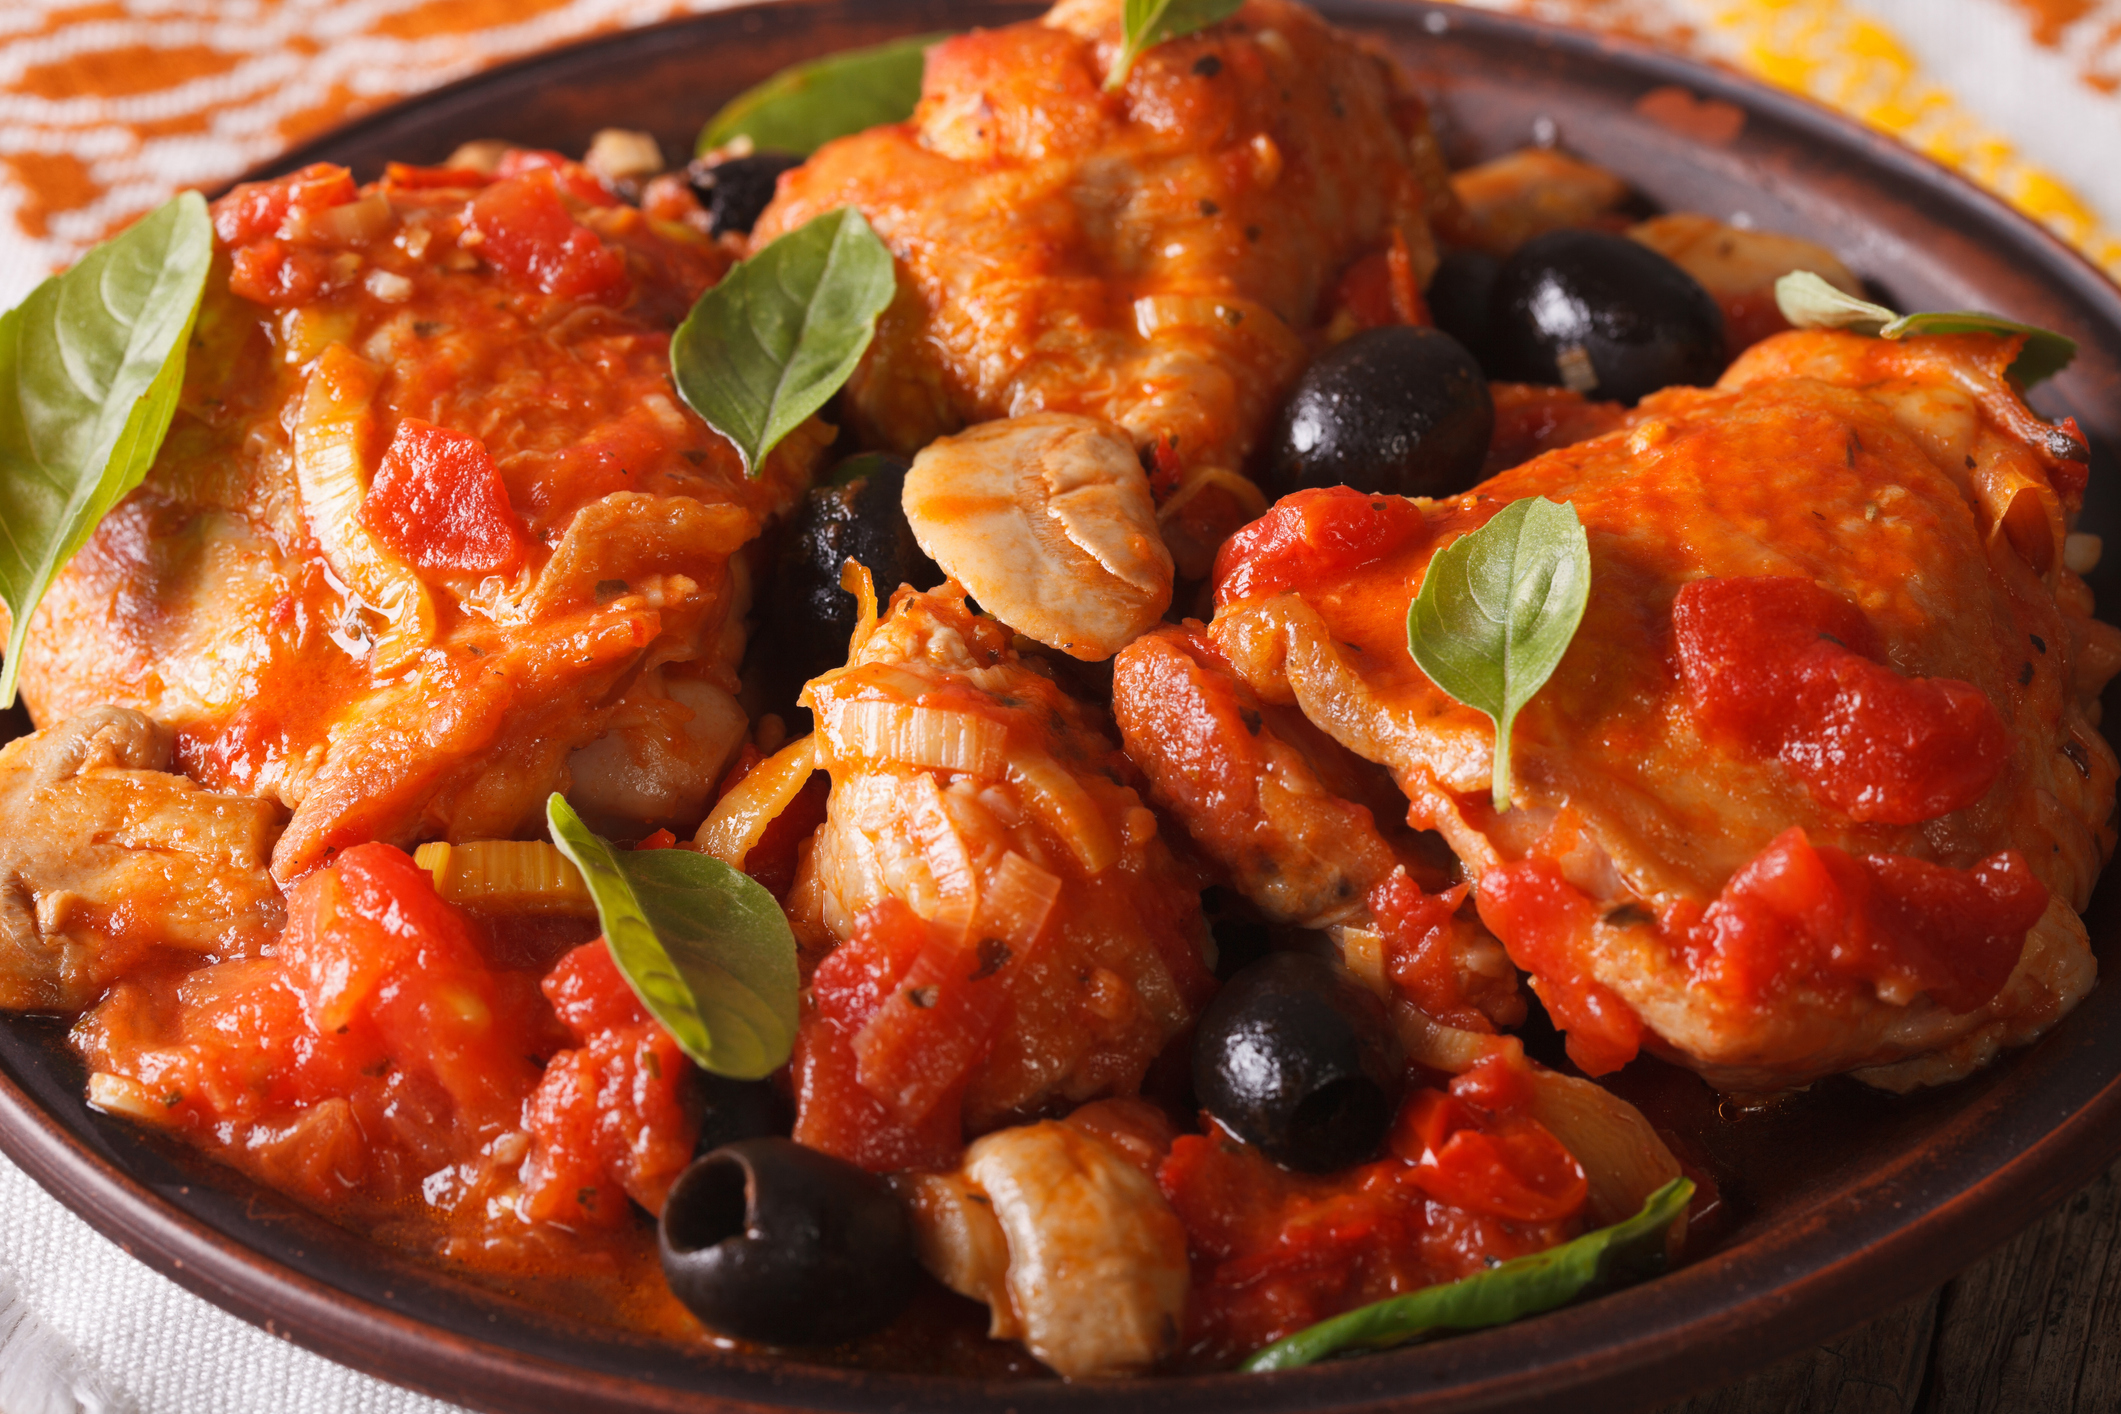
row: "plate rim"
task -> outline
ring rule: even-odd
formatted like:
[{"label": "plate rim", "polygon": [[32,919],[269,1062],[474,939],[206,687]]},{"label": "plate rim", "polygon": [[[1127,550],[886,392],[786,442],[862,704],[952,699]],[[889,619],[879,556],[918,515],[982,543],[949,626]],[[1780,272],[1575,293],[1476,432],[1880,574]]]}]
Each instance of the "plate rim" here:
[{"label": "plate rim", "polygon": [[[191,1292],[263,1329],[359,1371],[445,1399],[492,1411],[531,1407],[666,1410],[867,1409],[905,1402],[1058,1411],[1091,1401],[1175,1410],[1542,1408],[1600,1397],[1646,1403],[1727,1381],[1839,1330],[1834,1295],[1850,1288],[1857,1259],[1887,1260],[1885,1283],[1864,1277],[1879,1313],[1968,1265],[2121,1155],[2121,1060],[2113,1061],[2102,1086],[2057,1125],[1899,1227],[1835,1260],[1806,1260],[1831,1244],[1817,1212],[1808,1241],[1785,1247],[1787,1279],[1753,1294],[1716,1290],[1682,1314],[1683,1298],[1768,1236],[1765,1232],[1654,1282],[1500,1330],[1459,1336],[1426,1352],[1482,1351],[1507,1338],[1534,1351],[1521,1368],[1476,1383],[1424,1388],[1410,1352],[1267,1376],[1226,1374],[1083,1386],[988,1382],[845,1371],[794,1362],[771,1374],[732,1369],[736,1378],[678,1387],[568,1364],[429,1324],[283,1264],[190,1213],[82,1141],[0,1066],[0,1150],[105,1237]],[[1971,180],[1816,100],[1634,40],[1432,0],[1315,0],[1335,22],[1356,27],[1467,29],[1554,48],[1765,113],[1912,183],[2006,231],[2086,302],[2085,319],[2121,334],[2121,289],[2082,253]],[[669,32],[723,29],[738,43],[746,17],[862,9],[854,0],[762,0],[585,39],[522,56],[363,114],[257,165],[237,182],[280,174],[403,118],[572,56],[650,44]],[[2067,1017],[2028,1051],[2058,1044]],[[1680,1370],[1673,1346],[1712,1373]],[[1884,1167],[1889,1173],[1924,1157],[1905,1153]]]}]

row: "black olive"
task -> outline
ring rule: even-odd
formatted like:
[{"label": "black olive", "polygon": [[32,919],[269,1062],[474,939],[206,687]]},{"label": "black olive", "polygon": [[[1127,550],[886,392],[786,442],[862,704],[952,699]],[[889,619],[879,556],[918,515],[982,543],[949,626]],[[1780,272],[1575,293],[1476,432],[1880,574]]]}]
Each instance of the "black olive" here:
[{"label": "black olive", "polygon": [[792,1105],[771,1080],[740,1081],[702,1070],[695,1070],[696,1085],[703,1102],[701,1126],[695,1154],[702,1155],[729,1144],[757,1137],[787,1135],[793,1125]]},{"label": "black olive", "polygon": [[724,1146],[689,1166],[669,1191],[659,1225],[660,1258],[671,1291],[705,1324],[732,1337],[778,1345],[821,1345],[849,1339],[886,1325],[910,1297],[919,1275],[910,1222],[886,1183],[852,1164],[782,1138],[766,1136]]},{"label": "black olive", "polygon": [[1692,277],[1665,256],[1623,236],[1588,230],[1561,230],[1535,238],[1510,255],[1497,274],[1489,306],[1490,368],[1497,377],[1570,388],[1590,398],[1631,403],[1665,386],[1712,384],[1725,365],[1724,319],[1717,301]]},{"label": "black olive", "polygon": [[943,581],[943,572],[919,549],[901,505],[908,463],[896,457],[871,453],[849,458],[837,467],[830,483],[811,489],[791,528],[764,613],[765,645],[771,648],[768,691],[790,697],[808,679],[844,663],[858,612],[855,597],[839,587],[843,563],[851,557],[870,570],[880,600],[886,599],[903,582],[927,589]]},{"label": "black olive", "polygon": [[1194,1086],[1203,1107],[1226,1127],[1283,1165],[1306,1172],[1329,1172],[1371,1159],[1385,1135],[1404,1079],[1404,1060],[1383,1004],[1335,964],[1303,952],[1274,953],[1237,974],[1213,999],[1198,1022],[1193,1058]]},{"label": "black olive", "polygon": [[1461,248],[1444,254],[1424,294],[1435,325],[1458,341],[1485,366],[1488,362],[1489,304],[1500,262],[1485,252]]},{"label": "black olive", "polygon": [[1478,363],[1456,339],[1436,329],[1392,325],[1360,332],[1319,356],[1302,376],[1281,414],[1265,479],[1274,495],[1310,487],[1348,486],[1362,492],[1438,496],[1462,490],[1477,482],[1494,424],[1493,403]]},{"label": "black olive", "polygon": [[730,232],[748,234],[774,196],[779,175],[802,164],[806,159],[800,154],[768,150],[714,162],[696,161],[687,168],[687,177],[710,219],[710,233],[717,236]]}]

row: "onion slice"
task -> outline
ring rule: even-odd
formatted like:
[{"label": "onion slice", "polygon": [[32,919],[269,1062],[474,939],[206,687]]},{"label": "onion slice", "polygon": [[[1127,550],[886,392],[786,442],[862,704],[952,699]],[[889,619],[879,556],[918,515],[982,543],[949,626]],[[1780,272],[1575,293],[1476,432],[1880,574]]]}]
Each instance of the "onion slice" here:
[{"label": "onion slice", "polygon": [[819,733],[833,761],[845,762],[887,761],[996,779],[1002,776],[1007,753],[1008,729],[1003,723],[973,712],[868,698],[851,700],[829,698],[818,704]]},{"label": "onion slice", "polygon": [[707,853],[739,870],[769,825],[788,807],[818,767],[815,736],[806,735],[753,768],[739,783],[720,798],[696,834],[695,843]]},{"label": "onion slice", "polygon": [[1025,805],[1068,848],[1088,875],[1097,875],[1118,861],[1118,845],[1108,824],[1086,790],[1069,771],[1044,751],[1012,751],[1007,758],[1007,779]]},{"label": "onion slice", "polygon": [[577,868],[553,845],[543,841],[488,841],[455,844],[434,841],[418,847],[414,857],[416,865],[432,874],[437,893],[450,903],[492,913],[553,915],[593,919],[598,917],[594,902]]}]

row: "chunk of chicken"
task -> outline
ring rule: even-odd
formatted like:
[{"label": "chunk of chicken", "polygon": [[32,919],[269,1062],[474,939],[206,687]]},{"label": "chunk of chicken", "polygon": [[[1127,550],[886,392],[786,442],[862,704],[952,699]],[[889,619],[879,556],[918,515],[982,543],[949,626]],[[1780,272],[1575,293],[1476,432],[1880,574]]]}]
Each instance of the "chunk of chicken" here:
[{"label": "chunk of chicken", "polygon": [[108,516],[38,609],[22,661],[24,698],[40,723],[116,701],[175,729],[177,762],[203,784],[275,799],[294,813],[273,854],[276,875],[291,879],[333,849],[368,839],[511,837],[538,821],[546,795],[580,770],[613,822],[638,810],[633,828],[694,823],[730,742],[725,715],[742,645],[746,589],[732,558],[799,491],[825,437],[814,422],[800,429],[749,479],[731,447],[670,393],[667,333],[728,260],[716,247],[649,225],[570,163],[511,152],[492,181],[402,171],[359,192],[341,168],[236,190],[216,204],[217,255],[173,428],[145,484]]},{"label": "chunk of chicken", "polygon": [[944,1284],[991,1307],[991,1337],[1020,1340],[1042,1361],[1069,1380],[1146,1373],[1175,1351],[1189,1291],[1186,1231],[1152,1177],[1089,1125],[1050,1121],[989,1134],[972,1145],[959,1172],[904,1175],[897,1185],[912,1215],[923,1262]]},{"label": "chunk of chicken", "polygon": [[[753,235],[760,244],[844,204],[858,206],[899,258],[900,289],[842,403],[863,437],[907,454],[967,424],[1042,410],[1086,414],[1119,425],[1154,464],[1166,495],[1193,473],[1240,471],[1306,359],[1325,291],[1354,260],[1404,241],[1418,285],[1435,265],[1428,216],[1451,202],[1423,109],[1385,61],[1292,0],[1250,0],[1228,21],[1148,49],[1115,92],[1103,83],[1121,48],[1121,0],[1065,0],[1040,21],[958,35],[931,48],[914,119],[828,144],[783,181]],[[1190,518],[1236,516],[1205,540],[1205,554],[1241,518],[1241,498],[1220,492],[1191,499]]]},{"label": "chunk of chicken", "polygon": [[[1115,660],[1113,708],[1128,754],[1148,777],[1151,796],[1269,919],[1333,933],[1351,970],[1392,1002],[1405,1001],[1464,1025],[1513,1024],[1524,1017],[1514,970],[1497,942],[1459,902],[1423,907],[1427,895],[1444,893],[1456,882],[1440,850],[1394,826],[1405,803],[1377,768],[1352,755],[1290,706],[1265,703],[1237,678],[1196,626],[1168,627],[1136,640]],[[1427,984],[1406,990],[1388,983],[1395,972]]]},{"label": "chunk of chicken", "polygon": [[[1951,1078],[2036,1035],[2082,997],[2095,971],[2078,910],[2112,846],[2116,760],[2089,717],[2121,633],[2089,618],[2089,595],[2063,562],[2063,537],[2085,482],[2082,444],[2031,416],[2004,375],[2016,345],[1979,336],[1893,342],[1823,332],[1782,335],[1755,348],[1712,390],[1669,390],[1644,401],[1631,427],[1546,455],[1422,513],[1361,553],[1286,574],[1231,547],[1209,642],[1264,701],[1293,704],[1353,752],[1391,767],[1417,825],[1441,831],[1474,877],[1481,914],[1526,970],[1587,1070],[1610,1069],[1644,1043],[1733,1088],[1772,1089],[1846,1069],[1891,1087]],[[1493,726],[1434,687],[1406,651],[1405,610],[1436,550],[1528,494],[1569,500],[1587,528],[1593,566],[1589,610],[1555,676],[1516,720],[1513,809],[1498,815],[1489,802]],[[1813,605],[1828,627],[1784,633],[1768,620],[1679,625],[1674,602],[1728,585]],[[1767,685],[1717,716],[1701,666],[1741,673],[1825,672],[1847,692],[1819,716]],[[1891,756],[1911,778],[1944,782],[1943,795],[1880,805],[1836,773]],[[1864,704],[1930,702],[1895,719]]]},{"label": "chunk of chicken", "polygon": [[1038,412],[985,423],[921,449],[907,475],[903,495],[906,517],[923,550],[995,616],[1037,641],[1089,662],[1105,659],[1158,620],[1171,599],[1174,564],[1159,535],[1148,486],[1131,447],[1117,428],[1088,417]]},{"label": "chunk of chicken", "polygon": [[[867,1140],[863,1106],[883,1105],[895,1124],[917,1126],[937,1116],[949,1151],[966,1134],[1138,1086],[1149,1063],[1181,1032],[1212,987],[1197,879],[1173,858],[1097,716],[1062,690],[1037,661],[1018,656],[1003,625],[971,612],[954,584],[927,594],[901,588],[884,619],[859,629],[849,665],[805,689],[818,723],[817,759],[833,778],[826,819],[803,861],[790,902],[799,937],[811,952],[854,947],[857,953],[820,964],[797,1058],[800,1139],[887,1168],[903,1166]],[[924,933],[909,944],[920,956],[887,964],[893,945],[863,933],[884,904],[909,908]],[[854,986],[839,975],[843,967],[884,978]],[[921,1039],[948,1016],[946,1037]]]},{"label": "chunk of chicken", "polygon": [[214,960],[250,955],[275,937],[285,921],[283,902],[265,865],[283,816],[271,801],[208,792],[170,770],[169,738],[136,711],[100,706],[0,748],[0,1010],[79,1011],[152,948],[168,948]]}]

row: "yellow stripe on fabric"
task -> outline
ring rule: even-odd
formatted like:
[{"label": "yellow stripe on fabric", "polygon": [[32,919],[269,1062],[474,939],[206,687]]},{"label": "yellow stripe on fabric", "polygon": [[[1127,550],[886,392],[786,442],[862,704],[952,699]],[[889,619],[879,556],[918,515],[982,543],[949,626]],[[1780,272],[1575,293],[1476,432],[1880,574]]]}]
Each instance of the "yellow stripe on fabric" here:
[{"label": "yellow stripe on fabric", "polygon": [[1738,63],[1760,78],[1825,102],[1894,135],[1999,194],[2079,248],[2117,278],[2121,278],[2121,233],[2102,226],[2093,210],[2065,181],[2026,159],[2007,138],[1987,126],[1944,88],[1925,77],[1917,60],[1889,28],[1838,0],[1725,0],[1714,9],[1709,27],[1723,37]]}]

